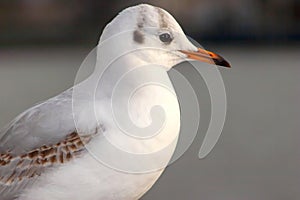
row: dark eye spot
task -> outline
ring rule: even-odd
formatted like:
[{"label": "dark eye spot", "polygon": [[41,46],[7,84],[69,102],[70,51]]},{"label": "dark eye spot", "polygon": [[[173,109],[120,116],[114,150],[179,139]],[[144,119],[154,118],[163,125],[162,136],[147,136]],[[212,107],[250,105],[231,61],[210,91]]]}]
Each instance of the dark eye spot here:
[{"label": "dark eye spot", "polygon": [[133,36],[134,41],[141,44],[142,43],[144,42],[144,36],[140,31],[136,30],[135,29]]},{"label": "dark eye spot", "polygon": [[160,35],[159,34],[159,38],[163,43],[167,44],[171,43],[173,39],[171,35],[168,33],[164,33]]}]

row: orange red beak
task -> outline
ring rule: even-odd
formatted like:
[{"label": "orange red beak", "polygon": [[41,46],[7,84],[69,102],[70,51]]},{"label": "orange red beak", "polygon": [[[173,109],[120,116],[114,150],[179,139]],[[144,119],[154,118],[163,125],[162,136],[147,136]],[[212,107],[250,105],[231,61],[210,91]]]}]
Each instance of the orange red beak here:
[{"label": "orange red beak", "polygon": [[224,58],[217,54],[203,49],[202,48],[198,48],[198,51],[192,52],[194,51],[190,51],[180,50],[180,52],[184,53],[190,59],[195,60],[212,64],[229,68],[231,67],[229,63]]}]

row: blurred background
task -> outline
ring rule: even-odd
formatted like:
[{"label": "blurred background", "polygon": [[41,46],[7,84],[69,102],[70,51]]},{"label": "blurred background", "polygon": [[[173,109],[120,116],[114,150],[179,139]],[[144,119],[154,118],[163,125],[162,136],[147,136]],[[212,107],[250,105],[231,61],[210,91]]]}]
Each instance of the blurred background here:
[{"label": "blurred background", "polygon": [[[190,0],[180,1],[166,0],[162,1],[152,0],[146,2],[167,9],[179,22],[187,34],[208,49],[219,53],[232,63],[232,69],[228,70],[220,69],[227,91],[228,111],[224,129],[220,139],[213,151],[206,159],[199,160],[197,155],[210,119],[210,99],[204,82],[191,68],[175,67],[190,80],[198,94],[201,113],[201,118],[199,134],[189,150],[180,159],[170,166],[157,183],[142,199],[147,200],[154,199],[237,200],[296,200],[300,199],[300,88],[300,64],[299,60],[300,50],[300,0]],[[104,26],[122,9],[143,2],[135,0],[127,1],[74,0],[70,1],[62,0],[1,0],[0,5],[0,126],[2,127],[18,114],[28,108],[59,93],[72,86],[77,71],[85,56],[97,45],[98,39]]]},{"label": "blurred background", "polygon": [[[208,0],[164,1],[151,0],[146,2],[163,7],[173,14],[184,27],[186,33],[195,39],[203,41],[226,42],[234,42],[238,41],[247,42],[286,42],[299,40],[300,28],[299,24],[300,12],[300,2],[296,0],[223,0],[219,1],[215,0]],[[49,44],[53,45],[62,44],[73,44],[88,45],[95,44],[103,27],[109,21],[121,10],[126,7],[143,2],[135,0],[127,1],[74,0],[70,1],[60,0],[42,0],[38,1],[30,0],[11,0],[13,1],[2,0],[0,4],[0,41],[1,45],[25,45]]]}]

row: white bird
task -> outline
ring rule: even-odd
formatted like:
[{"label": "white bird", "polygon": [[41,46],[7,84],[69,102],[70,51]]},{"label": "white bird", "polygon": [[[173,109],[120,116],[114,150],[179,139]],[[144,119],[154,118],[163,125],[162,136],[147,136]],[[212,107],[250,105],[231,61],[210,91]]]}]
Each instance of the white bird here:
[{"label": "white bird", "polygon": [[[103,31],[97,49],[97,66],[106,71],[101,78],[95,73],[85,81],[46,101],[27,110],[18,116],[0,132],[0,200],[7,200],[15,199],[22,200],[55,200],[138,199],[152,186],[161,174],[171,158],[175,147],[180,126],[180,111],[177,99],[167,73],[173,66],[188,59],[229,67],[228,63],[218,55],[196,47],[189,41],[176,21],[169,13],[160,8],[145,4],[141,4],[124,10],[109,23]],[[160,112],[152,112],[151,108],[155,105],[162,105],[165,111],[165,121],[159,133],[148,138],[149,129],[142,129],[155,121]],[[141,89],[134,90],[137,86],[152,80],[160,80],[167,88],[162,88],[155,84],[146,86]],[[114,88],[124,74],[128,75],[118,87]],[[128,91],[136,91],[132,98],[128,103]],[[98,79],[102,80],[95,88],[91,89]],[[135,126],[130,127],[127,118],[134,122]],[[155,154],[162,149],[168,149],[164,152]],[[121,131],[119,126],[124,127]]]}]

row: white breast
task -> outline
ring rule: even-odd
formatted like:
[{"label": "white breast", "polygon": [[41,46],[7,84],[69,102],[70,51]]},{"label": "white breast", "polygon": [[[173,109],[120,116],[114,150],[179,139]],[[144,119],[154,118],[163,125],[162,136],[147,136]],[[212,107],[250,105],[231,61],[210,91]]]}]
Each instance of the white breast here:
[{"label": "white breast", "polygon": [[[116,100],[112,110],[111,101],[104,100],[103,95],[99,95],[102,101],[96,101],[95,107],[97,110],[96,114],[99,118],[104,130],[104,134],[99,135],[90,142],[87,146],[88,152],[81,157],[63,165],[52,169],[43,174],[37,182],[25,191],[19,200],[62,199],[82,200],[109,199],[137,199],[145,193],[156,181],[168,163],[175,149],[178,137],[180,126],[180,111],[178,101],[170,81],[166,72],[162,73],[161,69],[157,68],[153,70],[148,70],[144,77],[139,76],[136,80],[139,85],[139,79],[144,81],[151,77],[159,77],[161,84],[154,83],[146,85],[136,90],[136,84],[132,82],[125,85],[128,91],[135,91],[128,102],[127,95],[121,94]],[[127,121],[128,117],[136,128],[131,133]],[[154,128],[147,131],[143,128],[151,126],[154,122],[154,127]],[[160,106],[162,110],[151,110],[154,106]],[[81,116],[89,116],[84,112],[80,112]],[[151,135],[151,130],[156,130],[158,131]],[[126,92],[123,86],[120,91]],[[124,102],[129,103],[124,108]],[[122,114],[116,118],[115,114]],[[156,127],[158,124],[163,126]],[[138,136],[145,137],[140,139]]]}]

